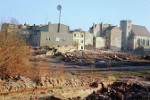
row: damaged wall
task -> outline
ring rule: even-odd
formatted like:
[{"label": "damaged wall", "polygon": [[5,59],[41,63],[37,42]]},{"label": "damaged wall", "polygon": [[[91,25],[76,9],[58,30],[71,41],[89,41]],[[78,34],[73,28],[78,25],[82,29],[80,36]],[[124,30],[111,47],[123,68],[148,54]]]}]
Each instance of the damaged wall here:
[{"label": "damaged wall", "polygon": [[122,43],[122,32],[118,27],[114,27],[111,31],[111,44],[110,49],[112,49],[116,51],[121,51]]},{"label": "damaged wall", "polygon": [[106,40],[105,38],[101,37],[94,37],[94,47],[97,48],[105,48]]},{"label": "damaged wall", "polygon": [[85,45],[93,45],[93,34],[89,33],[90,32],[85,32]]}]

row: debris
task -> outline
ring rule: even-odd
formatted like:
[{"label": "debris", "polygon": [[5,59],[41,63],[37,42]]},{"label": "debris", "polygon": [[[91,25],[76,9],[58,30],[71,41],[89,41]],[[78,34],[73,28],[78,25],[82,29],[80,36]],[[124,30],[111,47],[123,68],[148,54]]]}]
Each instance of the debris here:
[{"label": "debris", "polygon": [[95,82],[91,84],[90,87],[98,87],[99,83],[97,82]]},{"label": "debris", "polygon": [[102,98],[100,99],[98,100],[106,100],[110,99],[111,100],[111,99],[120,100],[139,100],[143,99],[141,100],[146,100],[150,99],[150,95],[149,97],[150,91],[147,91],[144,89],[145,87],[136,83],[132,83],[118,82],[114,82],[113,84],[108,86],[108,88],[105,88],[103,85],[103,83],[100,84],[102,84],[102,88],[101,90],[96,92],[97,93],[93,93],[86,98],[87,100],[91,99],[90,100],[94,98]]},{"label": "debris", "polygon": [[150,55],[145,55],[142,57],[140,57],[146,60],[150,60]]}]

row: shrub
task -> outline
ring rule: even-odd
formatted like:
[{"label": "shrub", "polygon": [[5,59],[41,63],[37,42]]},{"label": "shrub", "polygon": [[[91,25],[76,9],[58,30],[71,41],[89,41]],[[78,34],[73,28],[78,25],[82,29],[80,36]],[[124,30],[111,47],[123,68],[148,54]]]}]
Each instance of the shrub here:
[{"label": "shrub", "polygon": [[63,89],[62,85],[61,87],[60,85],[59,89]]},{"label": "shrub", "polygon": [[0,77],[2,78],[6,78],[12,76],[12,77],[20,75],[24,75],[28,73],[28,70],[32,69],[32,66],[31,68],[30,64],[29,60],[31,56],[30,51],[23,39],[22,40],[21,35],[18,34],[14,32],[15,33],[11,33],[7,34],[7,33],[2,31],[1,33],[0,31]]}]

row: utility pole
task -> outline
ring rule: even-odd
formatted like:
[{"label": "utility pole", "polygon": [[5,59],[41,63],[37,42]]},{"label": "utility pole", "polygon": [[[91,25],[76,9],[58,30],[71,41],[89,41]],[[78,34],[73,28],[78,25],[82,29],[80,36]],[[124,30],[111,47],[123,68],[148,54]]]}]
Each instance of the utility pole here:
[{"label": "utility pole", "polygon": [[58,30],[58,34],[60,31],[60,25],[61,13],[62,6],[60,5],[58,5],[57,8],[58,11],[60,11],[59,17]]}]

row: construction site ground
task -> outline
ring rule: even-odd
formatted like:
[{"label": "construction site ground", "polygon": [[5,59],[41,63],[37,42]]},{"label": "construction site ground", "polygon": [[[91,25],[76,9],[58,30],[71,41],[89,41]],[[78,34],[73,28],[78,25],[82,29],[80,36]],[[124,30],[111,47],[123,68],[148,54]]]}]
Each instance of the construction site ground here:
[{"label": "construction site ground", "polygon": [[[114,99],[118,100],[122,100],[122,98],[124,98],[123,100],[149,100],[150,98],[150,70],[130,71],[69,71],[51,70],[50,72],[52,76],[58,79],[62,79],[67,80],[67,82],[71,83],[71,85],[57,87],[53,88],[47,87],[39,89],[27,91],[22,91],[19,93],[8,93],[8,94],[4,96],[0,95],[1,100],[114,100]],[[81,85],[75,85],[77,81],[72,81],[73,79],[77,79],[81,81]],[[88,84],[87,83],[87,82],[92,82]]]},{"label": "construction site ground", "polygon": [[[34,52],[35,54],[35,58],[37,62],[48,62],[49,64],[50,65],[44,67],[47,68],[55,69],[70,70],[139,70],[150,69],[150,55],[148,54],[138,54],[131,52],[126,53],[122,52],[117,52],[110,50],[98,50],[100,49],[94,50],[88,50],[80,51],[76,50],[72,51],[70,50],[66,50],[66,52],[61,52],[61,50],[57,49],[56,48],[54,53],[54,49],[47,50],[47,51],[44,49],[36,49]],[[52,53],[49,55],[46,54],[48,53],[45,53],[50,51]],[[44,54],[43,52],[45,50]]]},{"label": "construction site ground", "polygon": [[[0,97],[6,100],[29,100],[27,99],[34,100],[149,100],[150,98],[150,55],[146,54],[125,53],[121,52],[117,52],[109,50],[89,50],[81,51],[71,50],[64,52],[59,51],[58,49],[44,48],[34,48],[33,53],[33,61],[35,65],[42,63],[47,63],[41,68],[46,70],[46,71],[51,76],[41,77],[40,79],[40,83],[32,87],[31,90],[26,89],[26,91],[16,92],[15,93],[11,92],[4,95],[1,93]],[[19,82],[26,82],[26,78],[23,79],[25,81],[19,80]],[[31,79],[30,84],[36,84]],[[23,84],[30,83],[28,82]]]}]

